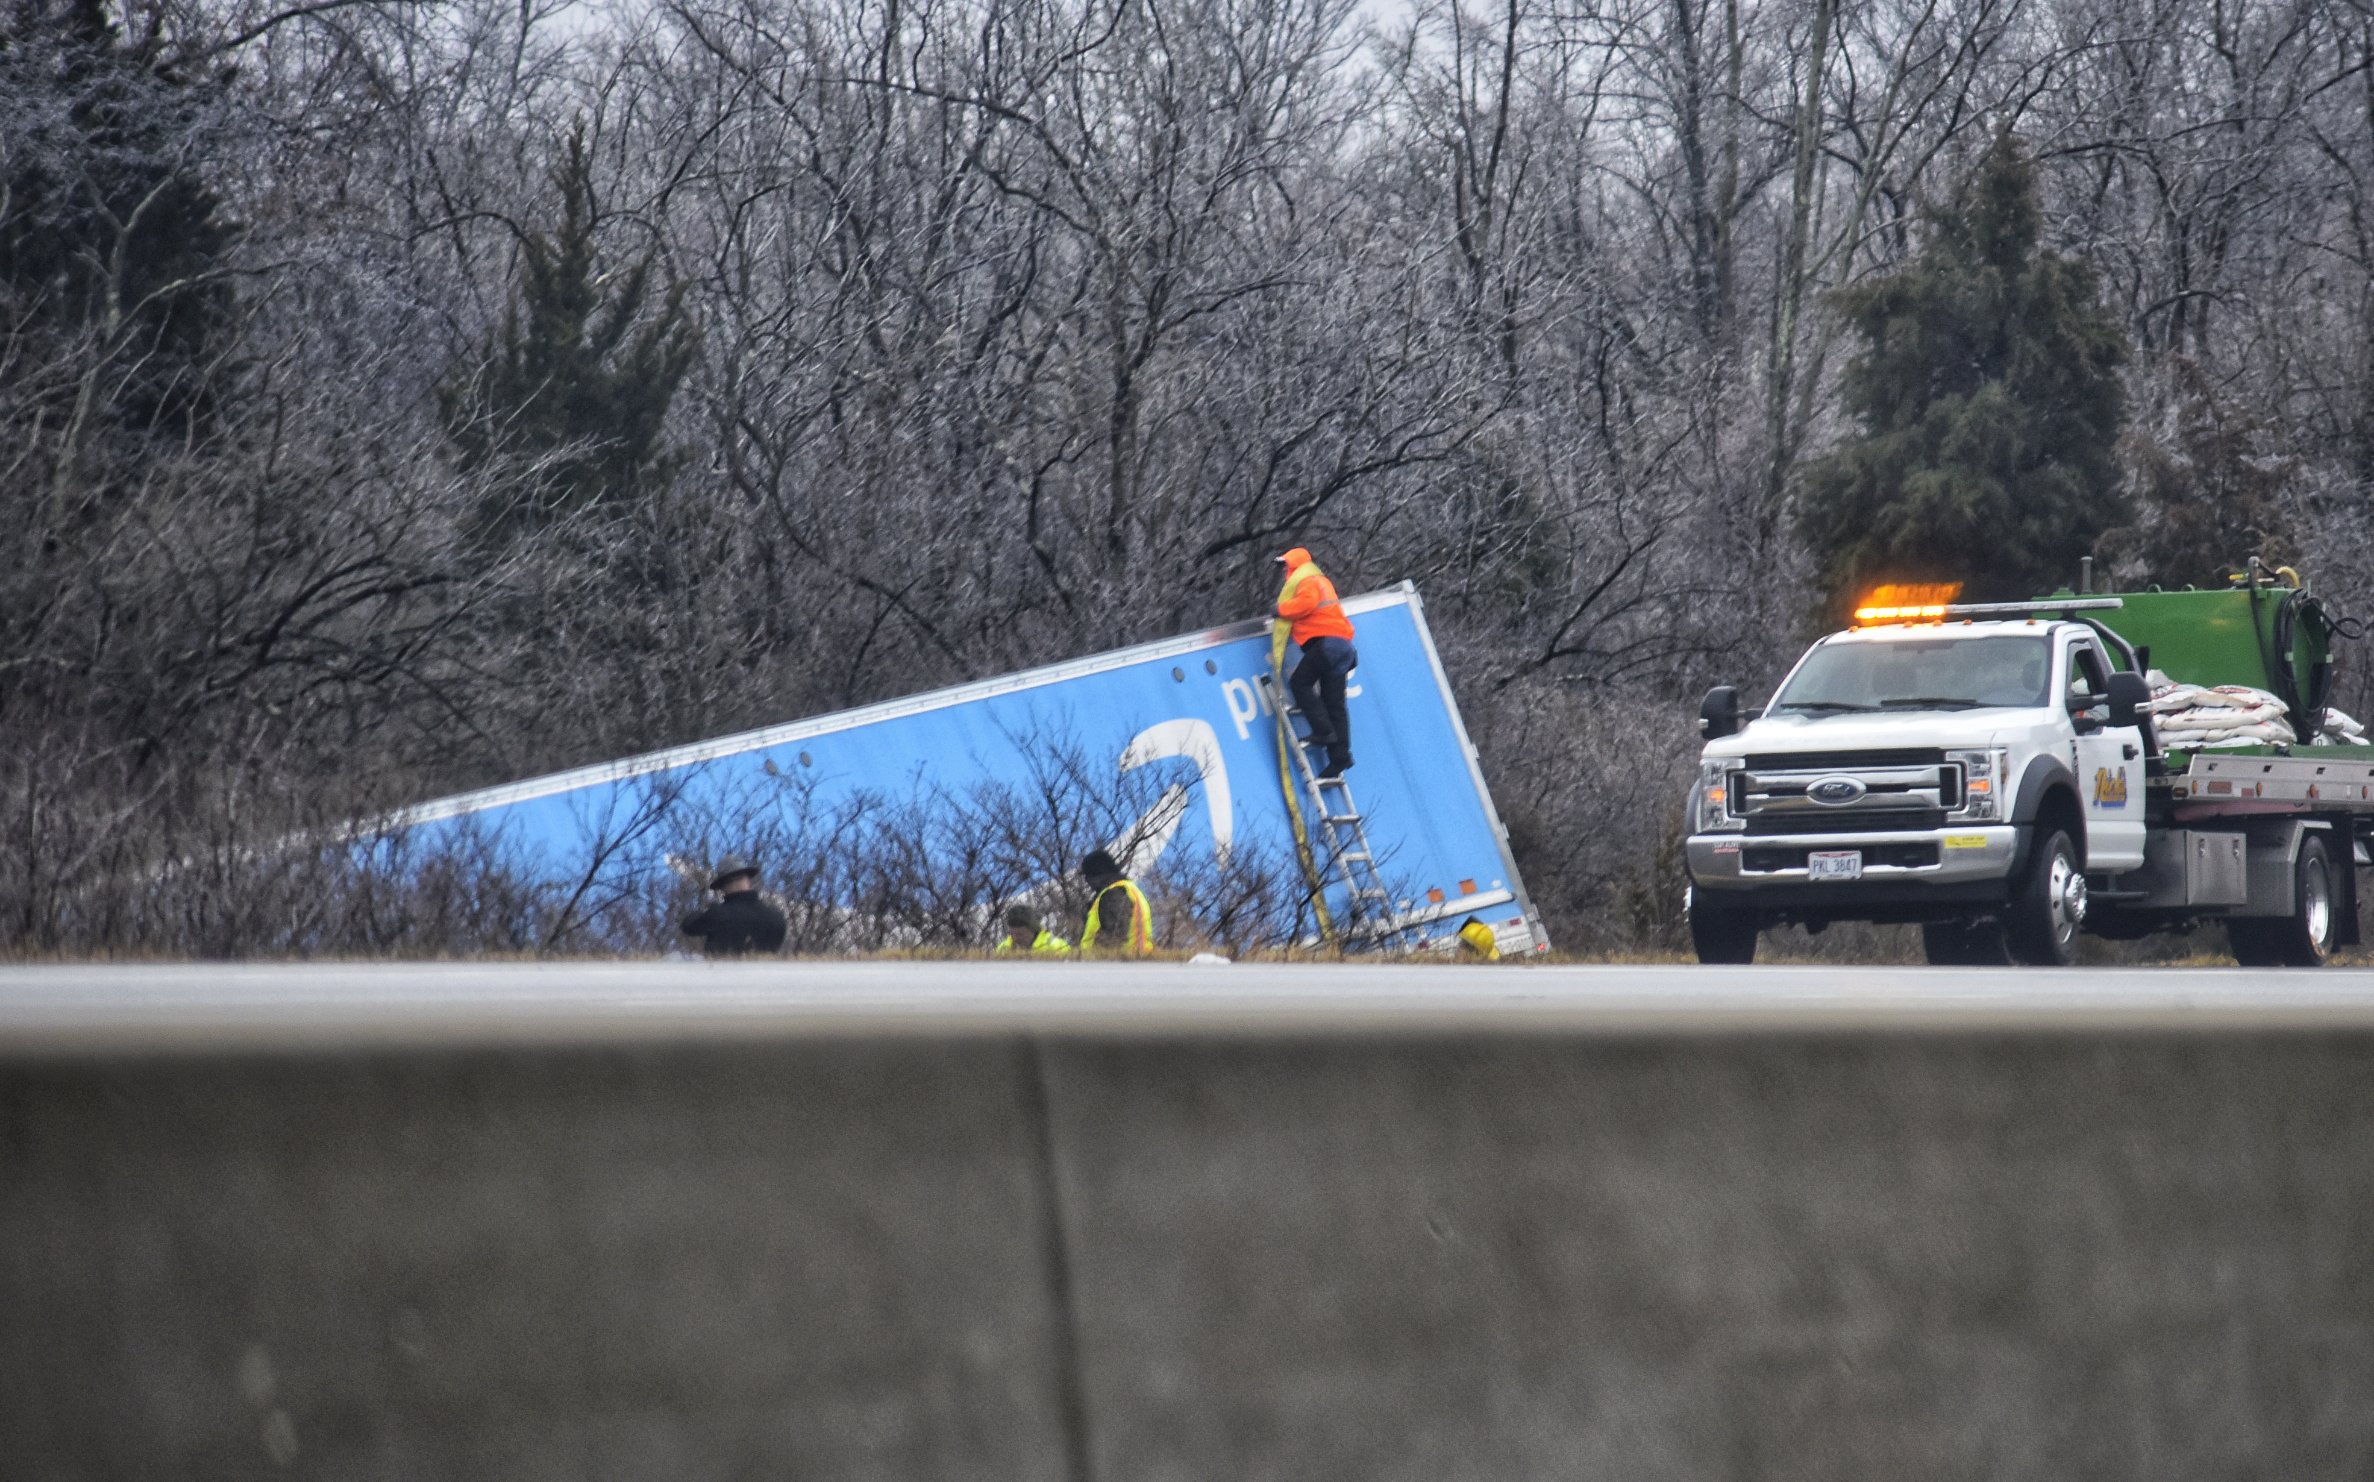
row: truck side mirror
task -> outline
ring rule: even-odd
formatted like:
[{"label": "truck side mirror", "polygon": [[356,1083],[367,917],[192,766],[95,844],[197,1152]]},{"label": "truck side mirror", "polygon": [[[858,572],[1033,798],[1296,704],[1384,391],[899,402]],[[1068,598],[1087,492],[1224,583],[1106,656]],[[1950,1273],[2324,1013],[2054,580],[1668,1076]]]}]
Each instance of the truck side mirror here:
[{"label": "truck side mirror", "polygon": [[1737,690],[1734,686],[1722,685],[1709,690],[1703,700],[1700,712],[1699,727],[1702,738],[1712,741],[1736,733],[1741,725]]},{"label": "truck side mirror", "polygon": [[2135,726],[2148,710],[2151,698],[2149,683],[2143,675],[2123,670],[2110,674],[2107,684],[2108,725],[2115,727]]}]

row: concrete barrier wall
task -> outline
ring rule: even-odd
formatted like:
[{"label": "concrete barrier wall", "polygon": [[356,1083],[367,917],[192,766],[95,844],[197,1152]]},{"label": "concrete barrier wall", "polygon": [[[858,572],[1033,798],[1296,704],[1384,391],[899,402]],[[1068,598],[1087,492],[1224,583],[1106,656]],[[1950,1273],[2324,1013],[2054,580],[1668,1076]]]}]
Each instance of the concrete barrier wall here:
[{"label": "concrete barrier wall", "polygon": [[1193,1479],[2125,1478],[2374,1476],[2374,1037],[2299,1034],[2197,1037],[935,1042],[0,1064],[0,1475],[19,1477]]}]

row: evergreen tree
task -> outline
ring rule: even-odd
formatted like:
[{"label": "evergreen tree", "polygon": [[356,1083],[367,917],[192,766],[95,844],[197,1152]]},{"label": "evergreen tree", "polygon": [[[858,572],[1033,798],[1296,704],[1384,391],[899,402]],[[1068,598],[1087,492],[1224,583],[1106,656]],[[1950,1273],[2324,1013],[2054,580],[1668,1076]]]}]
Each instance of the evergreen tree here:
[{"label": "evergreen tree", "polygon": [[2223,398],[2201,366],[2189,357],[2173,356],[2164,365],[2167,384],[2161,414],[2130,431],[2124,447],[2134,494],[2134,523],[2106,533],[2098,547],[2108,576],[2122,586],[2215,586],[2255,554],[2271,567],[2294,562],[2300,553],[2287,528],[2286,497],[2301,473],[2301,460],[2286,453],[2279,430]]},{"label": "evergreen tree", "polygon": [[610,284],[597,270],[597,212],[582,125],[573,131],[551,177],[563,201],[561,221],[551,234],[524,236],[522,279],[499,334],[440,391],[445,423],[468,468],[502,463],[519,470],[475,515],[473,534],[495,546],[582,509],[627,502],[665,478],[671,460],[661,437],[669,406],[690,362],[697,336],[683,303],[684,284],[671,285],[655,311],[647,313],[656,255],[647,253]]},{"label": "evergreen tree", "polygon": [[80,357],[91,369],[71,382],[100,388],[101,403],[74,414],[78,436],[87,442],[108,424],[123,433],[181,439],[203,429],[220,396],[219,366],[234,304],[224,261],[234,235],[215,194],[190,164],[214,85],[183,79],[151,45],[127,45],[99,0],[15,0],[0,4],[0,328],[25,358]]},{"label": "evergreen tree", "polygon": [[2123,413],[2124,335],[2098,298],[2090,265],[2039,250],[2040,218],[2032,166],[2014,138],[2000,135],[1951,203],[1933,216],[1925,249],[1898,273],[1836,292],[1833,302],[1865,344],[1843,376],[1843,403],[1861,424],[1861,435],[1806,468],[1801,489],[1799,527],[1819,558],[1830,597],[1841,604],[1879,580],[1960,580],[1971,598],[2016,598],[2063,584],[2100,535],[2123,520],[2116,449]]}]

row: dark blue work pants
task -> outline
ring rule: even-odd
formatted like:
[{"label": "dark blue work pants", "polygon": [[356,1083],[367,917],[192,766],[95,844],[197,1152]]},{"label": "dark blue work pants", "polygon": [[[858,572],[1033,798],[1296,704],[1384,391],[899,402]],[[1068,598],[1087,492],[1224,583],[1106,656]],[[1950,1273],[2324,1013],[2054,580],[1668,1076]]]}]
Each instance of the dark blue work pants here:
[{"label": "dark blue work pants", "polygon": [[1289,681],[1293,696],[1309,727],[1309,740],[1327,748],[1332,764],[1348,768],[1352,759],[1346,697],[1348,680],[1357,663],[1356,649],[1350,641],[1335,637],[1315,637],[1302,646],[1302,656]]}]

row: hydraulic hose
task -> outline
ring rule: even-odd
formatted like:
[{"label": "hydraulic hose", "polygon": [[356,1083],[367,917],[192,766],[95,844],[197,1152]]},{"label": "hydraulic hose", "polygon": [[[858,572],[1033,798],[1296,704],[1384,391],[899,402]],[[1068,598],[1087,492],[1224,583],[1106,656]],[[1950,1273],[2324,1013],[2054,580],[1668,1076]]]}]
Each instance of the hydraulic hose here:
[{"label": "hydraulic hose", "polygon": [[2315,709],[2320,729],[2331,700],[2336,668],[2331,656],[2333,640],[2339,638],[2354,642],[2365,637],[2365,625],[2338,612],[2322,598],[2304,592],[2299,600],[2299,617],[2321,641],[2328,657],[2311,670],[2309,703]]},{"label": "hydraulic hose", "polygon": [[2322,714],[2312,714],[2302,703],[2296,649],[2299,622],[2298,607],[2300,595],[2296,588],[2279,599],[2275,620],[2277,655],[2285,686],[2283,696],[2298,724],[2298,739],[2304,742],[2313,738],[2321,728]]},{"label": "hydraulic hose", "polygon": [[2305,592],[2296,587],[2280,593],[2273,616],[2273,653],[2269,667],[2279,686],[2277,693],[2296,722],[2296,733],[2302,744],[2310,741],[2322,731],[2325,702],[2329,697],[2330,665],[2318,665],[2308,677],[2309,693],[2302,695],[2295,651],[2304,607],[2312,619],[2322,615]]},{"label": "hydraulic hose", "polygon": [[[2330,658],[2330,645],[2336,636],[2354,641],[2364,636],[2364,625],[2339,613],[2310,592],[2297,571],[2289,566],[2276,567],[2273,575],[2289,580],[2289,587],[2262,587],[2260,577],[2265,569],[2258,557],[2251,557],[2245,572],[2232,579],[2246,584],[2252,608],[2252,630],[2258,641],[2264,670],[2273,691],[2294,721],[2295,735],[2305,743],[2322,733],[2333,684],[2334,666]],[[2299,672],[2297,646],[2304,624],[2328,657],[2311,665],[2305,677]],[[2267,628],[2260,628],[2256,608],[2262,591],[2274,590],[2276,604]]]},{"label": "hydraulic hose", "polygon": [[2302,711],[2292,660],[2292,647],[2297,625],[2292,603],[2298,594],[2298,588],[2274,589],[2275,606],[2269,623],[2261,624],[2258,607],[2267,588],[2260,585],[2260,565],[2254,557],[2248,569],[2246,590],[2250,607],[2251,630],[2260,652],[2263,678],[2294,723],[2295,733],[2303,738],[2314,733],[2306,729],[2309,718]]}]

